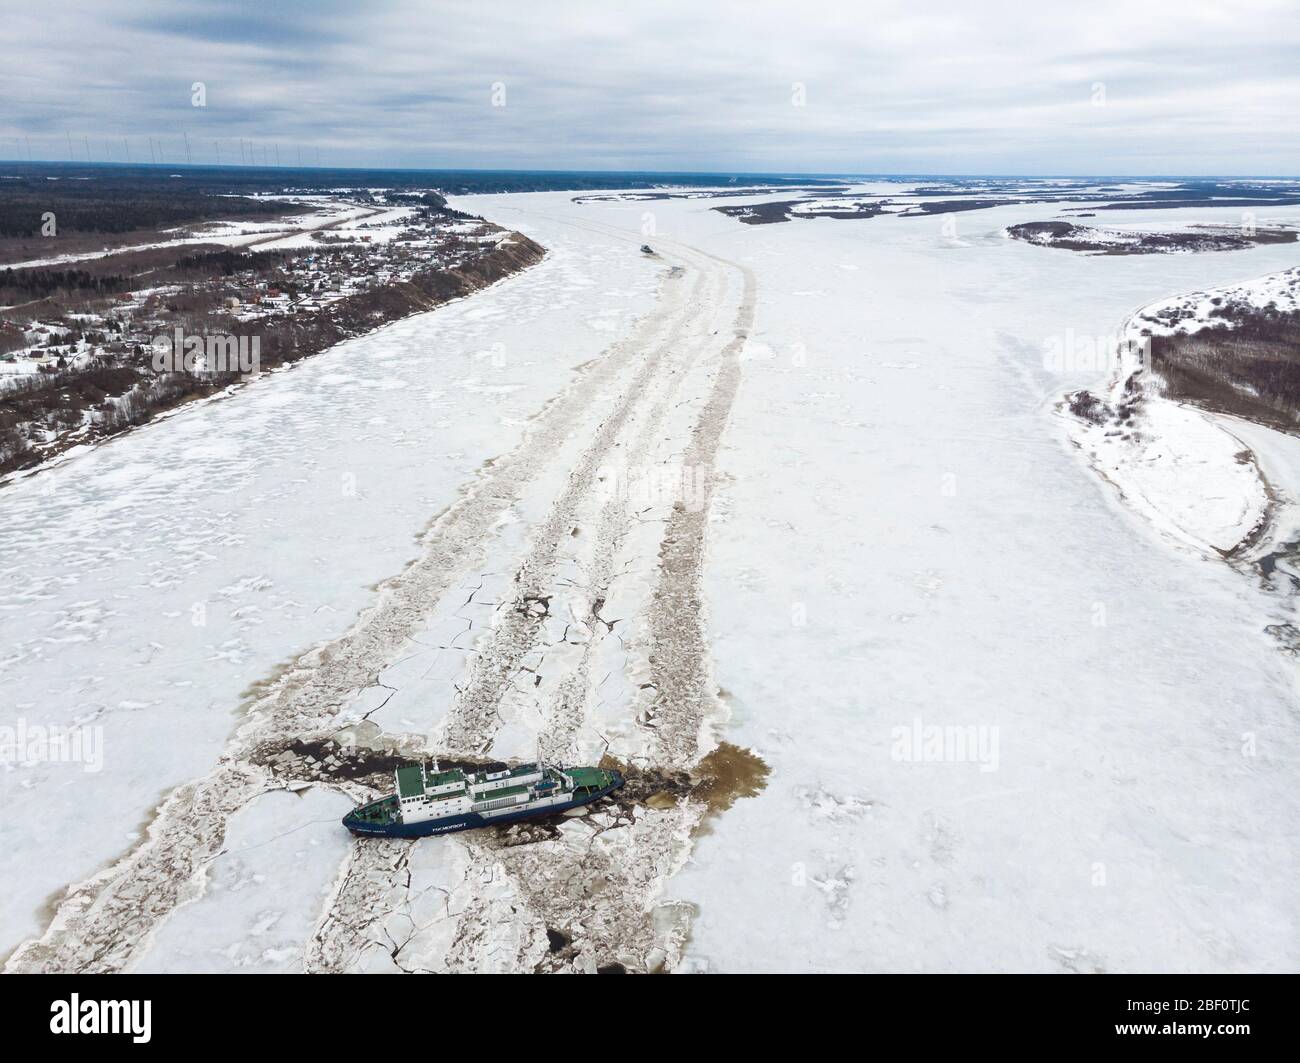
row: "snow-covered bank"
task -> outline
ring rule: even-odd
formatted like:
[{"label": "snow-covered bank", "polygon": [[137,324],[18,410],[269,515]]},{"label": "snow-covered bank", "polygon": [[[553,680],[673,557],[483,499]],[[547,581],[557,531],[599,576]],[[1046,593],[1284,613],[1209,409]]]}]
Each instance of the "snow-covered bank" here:
[{"label": "snow-covered bank", "polygon": [[1131,314],[1118,334],[1112,374],[1097,403],[1088,392],[1075,393],[1065,404],[1073,438],[1096,468],[1144,518],[1160,531],[1197,550],[1228,556],[1253,545],[1274,515],[1269,490],[1249,449],[1224,417],[1166,398],[1162,379],[1151,371],[1149,336],[1189,335],[1214,326],[1234,327],[1234,310],[1272,308],[1282,313],[1295,313],[1300,304],[1300,269],[1289,269],[1240,283],[1163,298]]},{"label": "snow-covered bank", "polygon": [[1149,394],[1143,397],[1124,420],[1108,419],[1098,423],[1084,420],[1072,426],[1074,438],[1101,475],[1111,482],[1129,504],[1160,531],[1197,550],[1227,556],[1255,541],[1269,519],[1269,493],[1248,447],[1211,414]]},{"label": "snow-covered bank", "polygon": [[1233,311],[1238,308],[1261,309],[1271,306],[1281,313],[1295,313],[1300,310],[1300,266],[1271,273],[1248,280],[1170,296],[1143,307],[1134,317],[1131,326],[1134,330],[1156,335],[1187,334],[1213,326],[1234,327]]}]

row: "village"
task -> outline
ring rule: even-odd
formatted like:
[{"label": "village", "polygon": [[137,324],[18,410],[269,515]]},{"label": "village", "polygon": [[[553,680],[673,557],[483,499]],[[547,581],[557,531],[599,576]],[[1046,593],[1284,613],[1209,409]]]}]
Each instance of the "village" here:
[{"label": "village", "polygon": [[110,250],[96,257],[54,258],[0,271],[0,343],[0,472],[36,463],[49,454],[148,419],[155,410],[232,383],[240,374],[201,360],[187,362],[184,380],[169,362],[164,373],[155,356],[161,337],[227,337],[244,349],[251,338],[260,368],[291,362],[407,314],[430,307],[479,284],[460,275],[476,264],[485,279],[496,279],[491,256],[515,234],[448,208],[437,192],[388,194],[371,192],[283,198],[301,212],[273,223],[211,223],[193,229],[160,233],[161,243]]}]

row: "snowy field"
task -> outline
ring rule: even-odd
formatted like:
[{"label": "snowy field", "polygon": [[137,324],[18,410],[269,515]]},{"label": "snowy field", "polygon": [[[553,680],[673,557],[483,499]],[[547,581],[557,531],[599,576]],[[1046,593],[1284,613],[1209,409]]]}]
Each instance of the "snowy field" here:
[{"label": "snowy field", "polygon": [[413,208],[404,207],[385,210],[342,203],[325,196],[289,195],[266,198],[283,200],[287,206],[304,206],[304,212],[272,221],[231,221],[209,222],[162,231],[163,235],[182,233],[165,240],[8,263],[3,267],[17,269],[63,265],[100,258],[110,254],[141,251],[192,244],[211,244],[239,248],[256,247],[259,251],[278,250],[315,246],[312,233],[323,230],[351,239],[367,235],[375,242],[388,242],[403,228],[402,221],[414,213]]},{"label": "snowy field", "polygon": [[[1057,408],[1064,392],[1107,382],[1107,367],[1044,355],[1082,337],[1103,348],[1139,306],[1296,266],[1294,245],[1195,255],[1096,258],[1004,239],[1006,226],[1051,218],[1069,203],[1011,206],[954,215],[746,226],[711,209],[748,198],[585,202],[553,194],[461,198],[453,204],[537,239],[551,252],[542,264],[471,298],[348,343],[218,401],[188,409],[3,489],[0,697],[24,725],[99,728],[102,763],[21,763],[0,768],[7,814],[0,823],[0,949],[12,968],[121,967],[142,970],[531,970],[549,962],[548,928],[573,938],[572,967],[693,970],[1084,971],[1294,970],[1300,958],[1295,898],[1300,761],[1294,666],[1263,629],[1291,619],[1292,601],[1243,570],[1165,534],[1094,472]],[[721,740],[753,750],[771,770],[764,789],[710,818],[689,798],[570,821],[553,838],[512,846],[473,834],[400,845],[351,842],[336,821],[350,803],[346,786],[283,787],[245,755],[276,720],[360,723],[396,748],[531,757],[540,739],[549,756],[687,770]],[[610,482],[640,466],[708,470],[703,509],[611,493]],[[1277,531],[1295,532],[1300,457],[1292,440],[1250,425],[1239,429],[1284,503]],[[1123,211],[1125,226],[1234,223],[1229,210]],[[513,588],[536,584],[549,599],[544,617],[520,616]],[[242,789],[211,838],[201,828],[225,786]],[[1259,212],[1258,225],[1300,221],[1292,211]],[[272,682],[297,660],[284,696]]]}]

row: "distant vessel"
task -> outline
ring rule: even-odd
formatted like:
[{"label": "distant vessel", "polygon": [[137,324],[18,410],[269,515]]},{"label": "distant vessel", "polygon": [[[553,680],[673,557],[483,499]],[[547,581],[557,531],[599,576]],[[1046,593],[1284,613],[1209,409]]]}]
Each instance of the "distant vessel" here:
[{"label": "distant vessel", "polygon": [[485,768],[476,773],[456,769],[428,771],[424,765],[402,766],[395,771],[396,793],[353,809],[341,822],[354,834],[415,838],[519,821],[533,816],[558,813],[590,803],[625,785],[620,772],[588,767],[560,769],[529,763],[512,769],[505,766]]}]

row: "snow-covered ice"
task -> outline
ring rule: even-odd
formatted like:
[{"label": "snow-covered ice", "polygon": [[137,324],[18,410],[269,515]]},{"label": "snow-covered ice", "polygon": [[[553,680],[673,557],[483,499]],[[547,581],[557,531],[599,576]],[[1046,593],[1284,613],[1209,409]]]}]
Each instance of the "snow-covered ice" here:
[{"label": "snow-covered ice", "polygon": [[284,790],[269,792],[254,800],[232,819],[223,850],[206,871],[198,899],[183,907],[161,927],[145,961],[136,970],[179,970],[203,973],[276,973],[302,970],[305,947],[331,889],[336,868],[345,856],[351,840],[337,826],[352,804],[342,795],[312,788],[300,794]]},{"label": "snow-covered ice", "polygon": [[[339,843],[326,829],[343,795],[326,787],[265,793],[232,817],[223,854],[155,930],[139,969],[393,969],[391,941],[412,943],[402,965],[428,970],[531,966],[548,955],[543,928],[581,898],[608,888],[652,913],[623,953],[599,909],[586,932],[625,965],[693,970],[1287,970],[1300,960],[1294,892],[1300,756],[1293,665],[1264,631],[1289,606],[1235,568],[1164,538],[1096,475],[1055,410],[1064,391],[1098,384],[1099,368],[1045,363],[1054,336],[1115,334],[1136,306],[1293,266],[1295,248],[1274,245],[1221,255],[1084,258],[1003,239],[1006,226],[1041,218],[1041,204],[940,216],[744,226],[710,208],[747,199],[573,202],[568,193],[467,198],[453,204],[536,238],[552,252],[540,266],[469,299],[354,341],[223,399],[180,413],[5,489],[2,688],[7,710],[35,722],[103,726],[103,771],[52,763],[4,768],[2,950],[43,932],[54,896],[129,850],[166,792],[210,772],[237,721],[243,693],[308,648],[343,637],[380,582],[417,554],[416,536],[473,481],[496,485],[515,467],[546,463],[474,543],[494,564],[429,603],[429,627],[379,668],[404,692],[390,701],[363,689],[346,708],[395,733],[486,736],[492,752],[524,756],[538,727],[587,756],[605,740],[633,760],[659,748],[633,716],[643,675],[625,665],[637,648],[606,637],[588,658],[565,625],[596,622],[549,604],[546,670],[611,676],[586,720],[539,719],[523,690],[487,726],[452,689],[476,690],[474,647],[510,650],[511,623],[492,621],[518,572],[545,571],[581,603],[580,574],[609,562],[619,595],[595,614],[602,624],[650,607],[668,509],[606,539],[593,462],[639,445],[657,463],[685,440],[729,357],[741,367],[706,512],[703,613],[717,708],[689,743],[703,753],[717,737],[757,752],[771,769],[765,789],[719,813],[687,843],[698,805],[656,807],[634,825],[576,822],[545,843],[507,847],[487,836],[420,842],[403,853]],[[624,391],[620,366],[574,374],[622,336],[660,345],[680,381],[649,375],[645,395]],[[483,468],[550,423],[541,411],[578,378],[591,405],[546,452]],[[647,240],[683,261],[700,298],[682,298],[637,246]],[[380,925],[313,934],[327,889],[333,914],[374,909]],[[727,355],[727,329],[752,288],[753,325]],[[1259,458],[1280,479],[1300,463],[1284,441]],[[340,860],[355,860],[378,895],[339,886]],[[1151,212],[1168,225],[1229,220],[1201,209]],[[637,325],[659,298],[674,308],[659,326]],[[388,888],[409,866],[418,872],[405,892]],[[626,421],[604,419],[629,394]],[[543,557],[552,530],[567,544]],[[305,872],[282,889],[286,863]]]},{"label": "snow-covered ice", "polygon": [[430,314],[405,320],[245,386],[236,394],[180,412],[3,488],[0,689],[7,722],[103,728],[104,770],[92,774],[71,763],[0,764],[7,813],[0,825],[0,846],[6,851],[0,905],[0,953],[41,929],[50,897],[121,854],[139,839],[149,813],[170,789],[207,773],[222,750],[248,690],[304,651],[341,634],[371,599],[375,583],[401,569],[417,550],[416,537],[483,463],[520,440],[529,417],[608,341],[605,333],[584,324],[596,303],[609,320],[627,320],[645,306],[655,285],[652,267],[609,241],[579,233],[552,241],[548,258],[532,271]]}]

